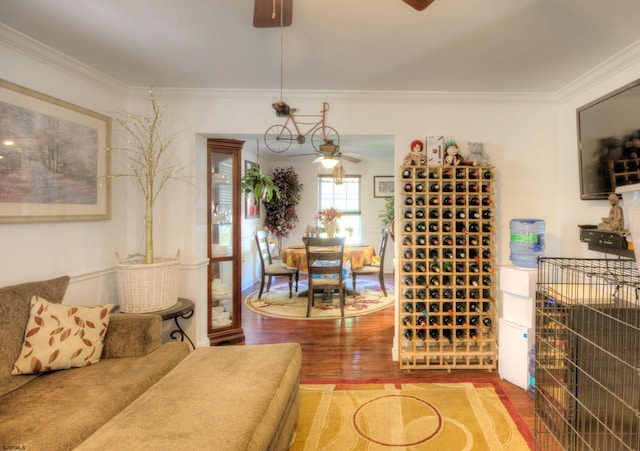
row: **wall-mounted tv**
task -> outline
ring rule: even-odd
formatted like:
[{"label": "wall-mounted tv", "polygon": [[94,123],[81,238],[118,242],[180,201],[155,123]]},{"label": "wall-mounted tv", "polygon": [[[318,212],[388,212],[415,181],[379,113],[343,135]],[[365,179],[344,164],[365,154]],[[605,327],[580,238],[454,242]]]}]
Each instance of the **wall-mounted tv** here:
[{"label": "wall-mounted tv", "polygon": [[578,143],[580,174],[580,194],[582,200],[606,199],[618,186],[640,182],[640,79],[577,109]]}]

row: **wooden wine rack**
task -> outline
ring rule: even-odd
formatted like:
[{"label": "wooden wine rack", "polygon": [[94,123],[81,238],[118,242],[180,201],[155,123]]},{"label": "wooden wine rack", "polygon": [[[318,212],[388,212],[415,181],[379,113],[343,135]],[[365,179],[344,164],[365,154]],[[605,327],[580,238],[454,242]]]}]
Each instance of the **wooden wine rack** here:
[{"label": "wooden wine rack", "polygon": [[401,166],[399,175],[400,217],[396,225],[400,246],[400,300],[398,354],[401,369],[495,369],[497,365],[497,345],[495,231],[495,183],[493,166]]}]

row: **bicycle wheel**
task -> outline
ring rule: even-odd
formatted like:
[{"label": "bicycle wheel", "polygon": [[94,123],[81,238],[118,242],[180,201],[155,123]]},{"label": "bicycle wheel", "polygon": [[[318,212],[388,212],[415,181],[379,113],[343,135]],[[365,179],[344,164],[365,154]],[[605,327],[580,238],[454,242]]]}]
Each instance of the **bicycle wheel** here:
[{"label": "bicycle wheel", "polygon": [[287,127],[280,125],[272,125],[265,133],[264,138],[265,144],[269,150],[275,153],[281,153],[286,151],[291,145],[293,137],[290,131]]},{"label": "bicycle wheel", "polygon": [[332,140],[334,145],[339,145],[339,136],[337,131],[333,128],[329,126],[325,126],[323,127],[319,127],[313,132],[311,141],[313,146],[316,151],[319,151],[319,146],[323,144],[328,140]]}]

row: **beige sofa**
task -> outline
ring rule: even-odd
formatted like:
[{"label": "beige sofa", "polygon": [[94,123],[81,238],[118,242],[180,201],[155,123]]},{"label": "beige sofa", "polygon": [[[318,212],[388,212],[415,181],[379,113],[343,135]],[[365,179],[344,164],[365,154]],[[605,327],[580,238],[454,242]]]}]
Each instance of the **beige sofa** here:
[{"label": "beige sofa", "polygon": [[299,406],[298,392],[301,352],[299,344],[283,344],[202,348],[190,353],[187,344],[182,342],[161,343],[161,317],[148,314],[112,314],[107,329],[101,361],[91,366],[53,371],[36,375],[12,375],[11,371],[22,346],[32,296],[36,295],[54,302],[62,302],[69,278],[61,277],[52,280],[28,283],[0,289],[0,447],[6,449],[47,450],[162,449],[286,450],[293,434]]}]

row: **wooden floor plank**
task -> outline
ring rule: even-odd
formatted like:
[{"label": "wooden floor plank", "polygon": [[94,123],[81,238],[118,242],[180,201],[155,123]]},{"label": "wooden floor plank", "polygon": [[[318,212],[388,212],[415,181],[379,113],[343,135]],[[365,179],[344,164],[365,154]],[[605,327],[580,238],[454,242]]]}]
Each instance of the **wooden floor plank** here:
[{"label": "wooden floor plank", "polygon": [[[462,379],[466,378],[485,379],[499,382],[511,402],[520,414],[525,424],[533,431],[534,417],[534,403],[525,390],[499,378],[498,371],[476,370],[416,370],[412,371],[400,370],[398,362],[392,360],[392,352],[394,328],[394,308],[358,317],[332,320],[296,320],[272,318],[257,314],[243,306],[242,321],[246,344],[293,342],[301,344],[303,352],[303,360],[300,376],[302,380],[330,379],[335,380],[408,379]],[[258,284],[244,291],[243,297],[259,288]],[[393,286],[393,280],[389,276],[387,284]]]}]

